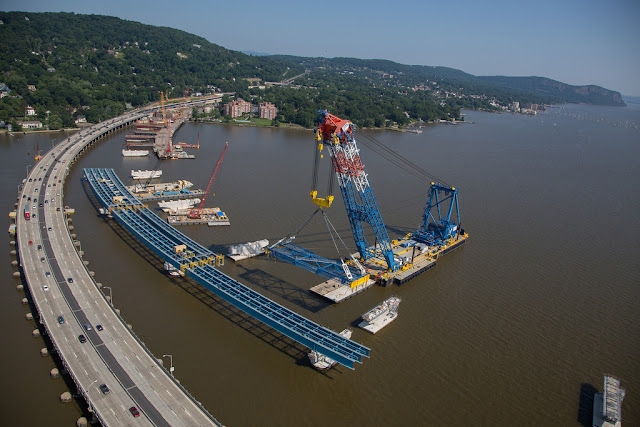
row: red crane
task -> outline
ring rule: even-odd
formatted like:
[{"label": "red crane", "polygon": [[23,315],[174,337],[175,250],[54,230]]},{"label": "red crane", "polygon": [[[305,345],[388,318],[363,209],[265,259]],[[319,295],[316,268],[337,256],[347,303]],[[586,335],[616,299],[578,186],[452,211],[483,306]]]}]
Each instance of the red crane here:
[{"label": "red crane", "polygon": [[208,196],[211,191],[212,187],[221,166],[228,146],[228,142],[227,142],[216,164],[205,191],[203,196],[197,208],[192,209],[188,214],[188,218],[195,219],[200,219],[200,213],[203,208],[205,203]]}]

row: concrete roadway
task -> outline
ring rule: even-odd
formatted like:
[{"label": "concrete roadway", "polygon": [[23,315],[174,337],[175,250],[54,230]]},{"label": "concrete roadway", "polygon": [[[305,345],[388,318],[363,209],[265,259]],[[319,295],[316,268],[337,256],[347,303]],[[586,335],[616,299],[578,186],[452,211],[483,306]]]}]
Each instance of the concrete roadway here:
[{"label": "concrete roadway", "polygon": [[[63,203],[63,183],[69,167],[87,141],[131,119],[131,115],[124,115],[106,124],[100,124],[84,130],[59,144],[42,158],[29,175],[23,189],[16,217],[18,245],[22,267],[41,318],[58,352],[74,378],[79,390],[104,425],[219,425],[215,419],[186,393],[131,332],[95,284],[72,242],[67,226]],[[23,213],[27,203],[36,217],[26,221]],[[140,411],[140,417],[134,418],[128,409],[134,406]],[[100,391],[99,384],[106,384],[111,391],[105,395]],[[78,338],[81,333],[88,339],[82,344]],[[58,316],[63,316],[65,323],[58,323]],[[97,331],[95,325],[102,325],[103,331]],[[90,330],[85,330],[85,324],[90,325]]]}]

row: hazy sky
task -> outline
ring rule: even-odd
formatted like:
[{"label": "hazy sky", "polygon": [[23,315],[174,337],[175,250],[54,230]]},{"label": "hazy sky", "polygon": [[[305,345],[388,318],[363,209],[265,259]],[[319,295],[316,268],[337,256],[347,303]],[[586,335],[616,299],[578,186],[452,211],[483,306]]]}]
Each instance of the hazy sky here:
[{"label": "hazy sky", "polygon": [[244,0],[143,1],[133,0],[0,0],[0,9],[7,11],[57,11],[109,15],[153,25],[183,29],[229,49],[304,56],[346,57],[387,59],[406,64],[438,65],[452,67],[476,75],[543,76],[574,85],[595,84],[629,95],[640,96],[640,0],[463,0],[445,1],[418,0],[266,1]]}]

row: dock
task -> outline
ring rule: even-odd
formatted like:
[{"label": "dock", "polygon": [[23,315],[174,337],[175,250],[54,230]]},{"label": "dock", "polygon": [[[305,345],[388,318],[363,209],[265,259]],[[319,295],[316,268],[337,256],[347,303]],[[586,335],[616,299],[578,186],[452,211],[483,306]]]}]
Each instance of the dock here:
[{"label": "dock", "polygon": [[[402,239],[392,241],[392,249],[395,257],[403,260],[403,266],[393,272],[386,271],[386,261],[379,251],[376,256],[362,262],[363,267],[369,272],[371,278],[367,281],[352,288],[335,279],[331,279],[312,287],[310,291],[335,303],[341,302],[367,289],[376,283],[386,287],[393,283],[400,285],[434,267],[439,256],[446,254],[465,244],[469,234],[461,234],[452,239],[445,244],[431,247],[426,247],[421,250],[417,250],[418,246],[408,235]],[[359,254],[355,253],[354,257],[359,259]]]},{"label": "dock", "polygon": [[194,159],[195,156],[184,151],[182,147],[196,147],[192,145],[181,143],[173,145],[172,141],[175,133],[189,117],[189,110],[183,110],[167,114],[166,120],[157,113],[150,118],[136,123],[136,127],[134,133],[126,135],[125,139],[127,148],[138,148],[143,147],[152,149],[159,159]]},{"label": "dock", "polygon": [[170,194],[166,193],[162,193],[158,194],[156,193],[146,192],[136,193],[135,195],[140,201],[144,202],[148,202],[163,201],[171,199],[185,199],[201,197],[204,195],[204,191],[200,189],[198,190],[194,190],[187,193]]}]

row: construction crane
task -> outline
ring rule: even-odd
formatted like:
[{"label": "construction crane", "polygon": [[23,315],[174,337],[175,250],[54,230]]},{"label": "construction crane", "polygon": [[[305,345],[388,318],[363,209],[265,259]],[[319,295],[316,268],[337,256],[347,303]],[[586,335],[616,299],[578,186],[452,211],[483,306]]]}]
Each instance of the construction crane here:
[{"label": "construction crane", "polygon": [[40,152],[38,144],[35,144],[34,149],[35,157],[34,155],[34,159],[37,163],[42,157],[42,154],[41,156]]},{"label": "construction crane", "polygon": [[[410,260],[394,255],[394,244],[390,239],[366,173],[355,138],[353,124],[322,109],[319,113],[319,125],[315,135],[316,144],[310,197],[317,209],[312,216],[330,207],[334,199],[333,192],[334,178],[338,182],[360,260],[353,257],[348,266],[342,258],[338,261],[326,259],[292,243],[295,235],[310,221],[311,217],[299,229],[267,248],[266,252],[269,256],[291,263],[328,278],[336,279],[353,288],[368,280],[369,276],[361,263],[371,265],[365,262],[373,258],[384,259],[387,272],[393,276],[412,268],[414,256]],[[380,155],[421,179],[428,177],[440,182],[432,182],[423,215],[421,226],[415,233],[408,234],[404,239],[408,246],[421,242],[438,253],[461,245],[457,238],[465,233],[460,227],[458,208],[458,190],[445,184],[408,160],[372,138],[367,136],[369,143],[364,143]],[[318,197],[317,179],[319,160],[326,145],[331,159],[331,169],[327,197]],[[371,246],[366,240],[363,226],[366,222],[370,225],[376,242]],[[427,268],[417,267],[419,273]],[[454,212],[456,217],[454,222],[451,216]],[[372,259],[373,264],[383,264]],[[327,224],[332,228],[323,212]]]},{"label": "construction crane", "polygon": [[[392,271],[397,268],[397,263],[394,258],[390,240],[375,197],[359,154],[352,123],[335,116],[323,109],[319,114],[319,126],[316,132],[317,149],[314,164],[313,187],[317,186],[317,172],[318,158],[325,144],[330,155],[332,164],[345,204],[346,209],[355,243],[362,259],[366,260],[374,256],[377,250],[381,251],[386,261],[388,269]],[[312,189],[311,193],[312,201],[320,207],[330,207],[333,196],[329,195],[326,199],[317,198],[317,189]],[[363,223],[367,223],[372,227],[378,245],[371,246],[366,242]],[[329,192],[333,191],[330,184]]]},{"label": "construction crane", "polygon": [[188,218],[193,219],[199,219],[201,212],[204,207],[207,198],[210,193],[217,175],[222,165],[223,160],[227,149],[229,145],[227,141],[226,144],[216,164],[205,191],[203,196],[200,202],[197,207],[192,209],[188,214]]}]

